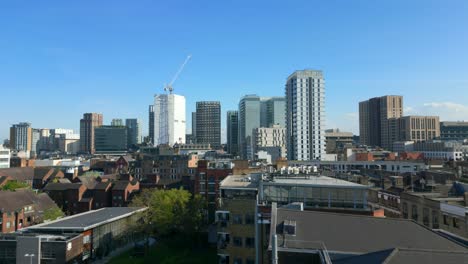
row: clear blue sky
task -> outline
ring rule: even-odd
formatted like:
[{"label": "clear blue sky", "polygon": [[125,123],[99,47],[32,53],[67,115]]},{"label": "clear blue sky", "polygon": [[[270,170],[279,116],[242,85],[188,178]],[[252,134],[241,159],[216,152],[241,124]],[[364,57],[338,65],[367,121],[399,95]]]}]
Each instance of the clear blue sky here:
[{"label": "clear blue sky", "polygon": [[236,109],[241,95],[255,93],[263,96],[284,95],[284,84],[287,76],[295,70],[307,68],[323,70],[326,78],[328,125],[358,132],[357,106],[359,101],[374,96],[389,94],[404,94],[407,113],[440,114],[443,119],[468,119],[468,0],[436,1],[427,0],[350,1],[336,0],[308,1],[203,1],[20,1],[3,1],[0,5],[0,93],[2,113],[0,117],[0,139],[8,138],[8,127],[15,122],[28,121],[36,128],[79,128],[79,120],[83,112],[102,112],[107,124],[114,118],[138,117],[144,121],[144,134],[147,134],[147,107],[153,100],[153,94],[162,92],[163,84],[168,82],[188,54],[194,55],[175,85],[176,93],[187,96],[187,113],[194,110],[195,102],[201,100],[218,100],[222,102],[223,122],[226,110]]}]

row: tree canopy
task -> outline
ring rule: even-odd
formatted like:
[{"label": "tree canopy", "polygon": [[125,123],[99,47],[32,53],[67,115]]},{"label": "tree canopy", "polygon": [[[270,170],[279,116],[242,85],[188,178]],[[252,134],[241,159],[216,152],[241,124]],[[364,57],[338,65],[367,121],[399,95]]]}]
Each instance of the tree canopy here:
[{"label": "tree canopy", "polygon": [[147,189],[133,199],[131,206],[144,206],[148,207],[143,218],[145,223],[139,228],[146,228],[145,232],[160,236],[165,236],[176,233],[181,233],[192,234],[201,230],[203,219],[203,207],[204,203],[200,195],[193,196],[187,191],[181,189],[161,190],[149,190]]}]

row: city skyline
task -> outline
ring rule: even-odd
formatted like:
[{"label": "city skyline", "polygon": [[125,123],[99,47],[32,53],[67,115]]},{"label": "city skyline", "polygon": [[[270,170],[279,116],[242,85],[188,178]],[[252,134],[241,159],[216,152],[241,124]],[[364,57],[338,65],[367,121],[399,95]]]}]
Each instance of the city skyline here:
[{"label": "city skyline", "polygon": [[[148,134],[148,119],[147,106],[152,103],[153,95],[164,93],[163,86],[174,74],[184,57],[191,53],[194,57],[174,85],[175,93],[187,97],[187,132],[190,132],[191,114],[195,109],[195,101],[221,101],[223,144],[225,140],[226,110],[236,110],[241,97],[248,94],[263,96],[284,96],[284,84],[288,75],[296,70],[311,69],[323,70],[327,76],[327,128],[338,128],[358,134],[358,102],[377,96],[392,94],[405,96],[405,114],[438,115],[442,121],[468,120],[468,96],[465,91],[468,86],[465,73],[468,69],[467,35],[464,28],[468,4],[462,1],[452,1],[441,7],[434,2],[422,1],[382,3],[367,1],[361,6],[354,3],[311,3],[298,1],[297,5],[289,6],[291,12],[284,13],[283,4],[271,2],[268,6],[257,3],[225,3],[195,4],[187,2],[157,4],[142,2],[137,5],[114,3],[110,9],[107,3],[96,3],[86,7],[79,5],[56,3],[53,8],[44,3],[34,4],[26,10],[16,3],[4,4],[0,14],[0,22],[6,25],[0,44],[0,54],[4,61],[0,67],[0,84],[4,106],[11,110],[8,115],[0,116],[0,139],[9,138],[9,126],[21,122],[31,122],[33,128],[69,128],[79,132],[79,120],[83,113],[96,112],[104,114],[104,123],[109,123],[112,118],[131,116],[142,120],[144,136]],[[316,11],[312,20],[305,15],[312,6]],[[288,41],[300,35],[304,39],[300,42]],[[450,20],[436,21],[432,17],[449,17]],[[316,35],[323,36],[319,42],[315,40]],[[277,17],[285,15],[284,19],[277,21]]]}]

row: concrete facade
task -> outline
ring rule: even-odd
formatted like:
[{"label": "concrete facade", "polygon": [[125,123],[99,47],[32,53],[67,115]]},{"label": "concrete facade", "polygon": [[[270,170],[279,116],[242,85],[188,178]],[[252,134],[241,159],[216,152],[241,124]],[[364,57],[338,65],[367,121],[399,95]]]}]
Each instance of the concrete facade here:
[{"label": "concrete facade", "polygon": [[184,96],[173,94],[160,94],[155,96],[154,107],[154,128],[155,138],[154,145],[167,144],[171,146],[177,143],[185,143],[186,123],[186,115],[185,111],[186,107],[186,101]]}]

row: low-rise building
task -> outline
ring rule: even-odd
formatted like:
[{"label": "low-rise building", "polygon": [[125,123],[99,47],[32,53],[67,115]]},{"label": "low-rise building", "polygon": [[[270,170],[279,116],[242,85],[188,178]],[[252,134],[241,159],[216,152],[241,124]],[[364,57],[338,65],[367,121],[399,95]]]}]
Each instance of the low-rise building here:
[{"label": "low-rise building", "polygon": [[57,208],[57,206],[51,198],[46,193],[37,194],[29,190],[23,190],[19,191],[0,191],[0,233],[11,233],[26,227],[41,223],[45,220],[54,220],[52,219],[44,219],[44,214],[46,210]]},{"label": "low-rise building", "polygon": [[468,122],[440,122],[440,131],[441,129],[440,139],[446,141],[460,140],[464,140],[468,139]]},{"label": "low-rise building", "polygon": [[314,211],[303,211],[299,209],[279,208],[274,204],[271,211],[270,241],[269,246],[270,258],[269,262],[293,264],[298,263],[338,263],[342,264],[363,263],[371,264],[390,263],[408,264],[419,263],[464,263],[468,257],[468,250],[464,246],[442,236],[412,221],[399,219]]},{"label": "low-rise building", "polygon": [[344,149],[347,147],[352,146],[354,141],[353,138],[353,133],[349,132],[343,132],[338,129],[331,129],[325,131],[326,145],[326,150],[327,154],[343,154]]}]

